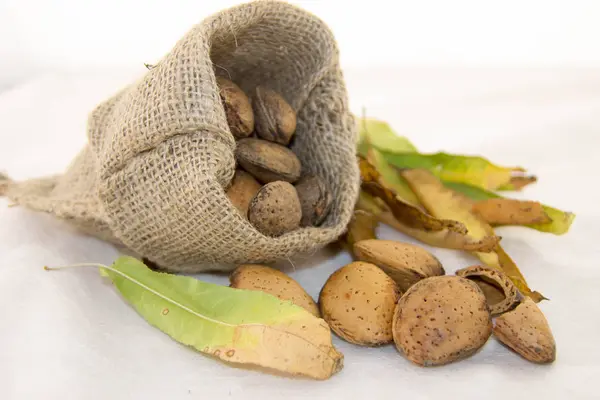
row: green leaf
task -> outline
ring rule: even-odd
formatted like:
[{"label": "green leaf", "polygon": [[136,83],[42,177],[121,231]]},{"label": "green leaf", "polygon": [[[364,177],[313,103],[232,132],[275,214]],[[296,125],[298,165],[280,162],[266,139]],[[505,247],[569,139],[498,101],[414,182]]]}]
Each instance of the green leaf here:
[{"label": "green leaf", "polygon": [[383,154],[387,161],[394,166],[401,169],[427,169],[439,178],[446,181],[463,183],[489,190],[504,189],[516,189],[535,181],[534,177],[523,177],[524,170],[519,167],[504,167],[496,165],[483,157],[458,155],[441,152],[433,154],[409,153],[403,153],[384,151]]},{"label": "green leaf", "polygon": [[137,259],[130,257],[121,257],[110,267],[102,268],[122,295],[147,321],[179,342],[228,362],[257,365],[293,374],[303,375],[318,379],[326,379],[342,367],[343,356],[332,346],[329,326],[321,319],[317,318],[302,308],[264,292],[236,289],[200,281],[194,278],[151,271]]},{"label": "green leaf", "polygon": [[399,152],[397,153],[413,152],[417,151],[416,147],[405,137],[398,135],[387,123],[373,119],[367,119],[357,118],[359,134],[358,154],[366,158],[369,148],[375,148],[382,151]]},{"label": "green leaf", "polygon": [[[543,232],[551,233],[557,235],[561,235],[568,232],[575,218],[575,214],[557,209],[546,205],[542,205],[544,211],[553,221],[549,223],[525,225],[530,228]],[[489,191],[462,183],[443,181],[444,185],[462,194],[475,201],[480,201],[497,198],[506,198],[504,197]]]}]

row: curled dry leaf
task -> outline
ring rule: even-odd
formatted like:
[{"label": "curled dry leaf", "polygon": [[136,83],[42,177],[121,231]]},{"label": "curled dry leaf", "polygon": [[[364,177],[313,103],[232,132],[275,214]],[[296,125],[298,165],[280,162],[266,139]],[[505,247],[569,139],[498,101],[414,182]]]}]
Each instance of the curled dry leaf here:
[{"label": "curled dry leaf", "polygon": [[[462,222],[468,228],[468,235],[475,240],[479,240],[485,237],[491,237],[496,236],[491,226],[472,211],[472,204],[471,200],[447,187],[428,170],[403,170],[403,175],[425,208],[433,215],[439,218],[452,218]],[[528,286],[523,276],[516,265],[498,244],[492,251],[486,253],[478,251],[473,253],[487,266],[501,270],[507,275],[524,295],[530,296],[538,301],[544,298],[540,293],[532,291]]]},{"label": "curled dry leaf", "polygon": [[342,245],[349,251],[353,252],[353,245],[358,241],[376,238],[376,229],[378,225],[378,219],[372,214],[363,210],[356,209],[354,212],[350,222],[345,233],[341,239]]},{"label": "curled dry leaf", "polygon": [[343,367],[343,355],[332,346],[330,329],[323,320],[315,317],[301,307],[259,291],[240,290],[204,282],[190,277],[153,272],[138,260],[131,257],[121,257],[110,267],[99,265],[103,274],[109,277],[122,295],[147,321],[179,342],[228,362],[256,365],[295,375],[301,375],[318,379],[326,379]]},{"label": "curled dry leaf", "polygon": [[392,341],[392,319],[395,305],[400,295],[400,291],[394,281],[375,265],[363,262],[353,262],[339,269],[330,276],[320,292],[319,304],[322,315],[336,334],[348,342],[365,346],[379,346]]},{"label": "curled dry leaf", "polygon": [[464,278],[453,276],[443,276],[424,279],[411,287],[402,297],[397,304],[393,321],[393,338],[397,348],[405,354],[408,359],[422,366],[443,365],[470,356],[485,344],[492,332],[492,320],[483,294],[476,284]]},{"label": "curled dry leaf", "polygon": [[483,266],[472,266],[456,271],[456,275],[470,280],[477,284],[485,295],[490,311],[492,315],[499,315],[512,309],[518,304],[522,297],[517,288],[507,276],[499,270]]},{"label": "curled dry leaf", "polygon": [[512,311],[506,313],[496,319],[495,326],[493,331],[496,337],[502,342],[526,359],[533,362],[540,363],[550,363],[554,361],[556,357],[556,348],[555,341],[548,323],[542,312],[532,299],[526,297],[523,302]]},{"label": "curled dry leaf", "polygon": [[501,198],[478,201],[473,204],[473,211],[477,213],[490,225],[516,225],[539,224],[546,224],[552,222],[552,220],[545,211],[543,206],[539,202],[531,201],[524,201],[512,199]]},{"label": "curled dry leaf", "polygon": [[373,147],[367,154],[367,161],[379,174],[378,180],[382,185],[395,193],[397,197],[401,198],[405,202],[419,209],[422,209],[418,200],[408,184],[393,166],[389,165],[381,153]]},{"label": "curled dry leaf", "polygon": [[412,244],[389,240],[368,239],[354,243],[354,253],[359,260],[372,263],[378,266],[394,280],[402,292],[406,291],[410,286],[427,277],[443,275],[445,272],[439,260],[430,253],[421,247]]},{"label": "curled dry leaf", "polygon": [[395,218],[389,207],[378,199],[361,190],[356,207],[358,209],[368,211],[373,215],[381,222],[426,244],[436,247],[461,250],[472,251],[488,252],[493,250],[500,239],[499,237],[487,238],[483,240],[475,240],[463,233],[458,232],[445,228],[438,231],[428,231],[420,229],[412,228],[403,224]]},{"label": "curled dry leaf", "polygon": [[301,287],[299,283],[286,274],[276,269],[267,266],[255,264],[244,264],[237,267],[230,276],[230,287],[238,289],[257,290],[270,294],[282,300],[291,302],[294,304],[303,308],[315,316],[320,317],[319,309],[310,295]]},{"label": "curled dry leaf", "polygon": [[462,223],[451,220],[443,220],[436,218],[409,204],[400,198],[391,190],[383,186],[379,181],[380,175],[376,169],[366,160],[361,158],[359,161],[362,183],[362,189],[371,195],[382,199],[399,222],[411,228],[420,229],[427,231],[439,231],[445,229],[461,233],[466,233],[466,229]]}]

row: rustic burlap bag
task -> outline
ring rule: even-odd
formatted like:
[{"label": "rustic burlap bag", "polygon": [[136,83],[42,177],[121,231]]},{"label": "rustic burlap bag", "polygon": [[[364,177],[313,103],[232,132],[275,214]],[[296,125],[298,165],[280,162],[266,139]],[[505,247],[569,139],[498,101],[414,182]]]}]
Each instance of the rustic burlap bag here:
[{"label": "rustic burlap bag", "polygon": [[[186,34],[164,58],[141,79],[98,106],[89,116],[87,135],[89,142],[63,175],[18,182],[4,181],[4,193],[15,203],[52,214],[70,222],[83,231],[120,245],[174,271],[199,271],[217,267],[227,269],[234,263],[273,261],[312,252],[337,239],[349,221],[358,192],[359,178],[355,155],[355,123],[350,113],[335,40],[326,25],[313,15],[283,2],[259,1],[225,10],[203,21]],[[302,162],[303,173],[314,173],[324,178],[333,192],[334,202],[332,210],[322,227],[300,229],[276,238],[266,237],[253,228],[234,208],[224,193],[235,171],[234,149],[236,142],[229,131],[214,74],[229,77],[249,93],[258,84],[272,88],[282,94],[298,113],[297,133],[292,148]]]}]

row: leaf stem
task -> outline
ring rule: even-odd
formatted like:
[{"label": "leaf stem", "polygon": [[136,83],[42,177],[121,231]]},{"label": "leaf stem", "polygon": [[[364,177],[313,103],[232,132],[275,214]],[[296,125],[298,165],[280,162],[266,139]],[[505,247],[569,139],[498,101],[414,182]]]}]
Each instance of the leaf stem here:
[{"label": "leaf stem", "polygon": [[61,269],[81,267],[89,267],[104,268],[126,279],[168,302],[179,307],[184,310],[200,318],[216,324],[223,325],[230,327],[244,326],[261,325],[259,324],[246,324],[236,325],[213,319],[198,313],[186,306],[174,300],[169,298],[130,276],[112,267],[97,263],[80,263],[64,266],[52,267],[44,266],[44,270],[49,271],[61,270]]}]

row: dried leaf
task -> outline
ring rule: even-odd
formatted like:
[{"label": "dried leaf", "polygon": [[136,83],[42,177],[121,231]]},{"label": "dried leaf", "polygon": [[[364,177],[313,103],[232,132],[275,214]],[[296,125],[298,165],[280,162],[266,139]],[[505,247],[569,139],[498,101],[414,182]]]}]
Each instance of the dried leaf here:
[{"label": "dried leaf", "polygon": [[[569,212],[565,212],[555,208],[546,205],[542,205],[543,211],[551,220],[550,222],[542,223],[526,224],[527,227],[543,232],[551,233],[557,235],[561,235],[568,232],[575,218],[575,214]],[[503,199],[505,198],[492,192],[488,191],[466,184],[444,181],[444,185],[462,194],[475,201],[483,201],[491,199]]]},{"label": "dried leaf", "polygon": [[181,343],[228,362],[261,366],[294,375],[302,375],[317,379],[326,379],[342,368],[343,356],[332,346],[330,329],[324,320],[315,317],[303,308],[260,291],[236,289],[208,283],[189,277],[153,272],[138,260],[130,257],[121,257],[110,267],[97,265],[103,274],[109,277],[123,296],[148,322]]},{"label": "dried leaf", "polygon": [[371,148],[367,153],[367,160],[376,170],[379,174],[379,181],[382,185],[391,190],[405,202],[417,208],[421,209],[419,201],[404,178],[399,174],[397,169],[389,165],[381,153],[376,148]]},{"label": "dried leaf", "polygon": [[[494,236],[493,228],[472,211],[472,201],[460,194],[448,188],[428,170],[404,170],[403,175],[420,201],[431,214],[439,218],[453,218],[464,223],[468,230],[468,235],[475,240],[479,240],[487,236]],[[516,265],[498,244],[493,252],[486,253],[480,252],[473,252],[477,257],[488,266],[501,270],[507,275],[524,295],[529,296],[538,301],[544,298],[540,293],[531,291],[521,273]]]},{"label": "dried leaf", "polygon": [[488,223],[494,225],[515,225],[538,224],[544,224],[552,222],[551,218],[546,214],[543,207],[539,202],[529,201],[524,201],[513,199],[489,199],[476,202],[473,206],[473,211],[477,213]]},{"label": "dried leaf", "polygon": [[504,167],[496,165],[482,157],[450,154],[443,152],[432,154],[382,152],[387,162],[400,169],[427,169],[437,177],[446,181],[464,183],[490,190],[514,188],[517,184],[523,186],[527,183],[535,182],[535,177],[524,176],[525,170],[520,167]]},{"label": "dried leaf", "polygon": [[399,222],[394,216],[387,205],[378,203],[379,199],[373,197],[364,191],[361,191],[356,207],[357,209],[367,211],[376,217],[380,222],[384,223],[393,228],[426,244],[436,247],[461,250],[488,252],[493,250],[500,239],[495,236],[492,241],[487,238],[483,240],[474,240],[463,233],[452,231],[447,228],[437,231],[427,231],[409,227]]},{"label": "dried leaf", "polygon": [[531,184],[537,182],[537,176],[513,176],[508,183],[497,188],[497,190],[506,191],[519,191],[526,186]]},{"label": "dried leaf", "polygon": [[363,190],[370,194],[383,200],[390,209],[396,219],[401,223],[409,227],[429,231],[439,231],[446,228],[452,231],[465,233],[465,228],[461,223],[451,220],[441,220],[430,215],[400,199],[394,192],[385,187],[380,184],[380,175],[369,162],[361,158],[359,164],[361,173],[362,185]]}]

